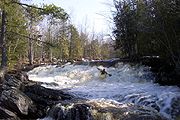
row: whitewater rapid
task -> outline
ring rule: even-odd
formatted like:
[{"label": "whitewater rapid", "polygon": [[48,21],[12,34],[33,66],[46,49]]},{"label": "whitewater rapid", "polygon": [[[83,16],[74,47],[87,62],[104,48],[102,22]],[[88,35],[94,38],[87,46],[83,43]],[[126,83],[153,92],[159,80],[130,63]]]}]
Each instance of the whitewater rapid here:
[{"label": "whitewater rapid", "polygon": [[[79,97],[88,99],[93,100],[106,100],[118,102],[123,103],[133,103],[139,105],[143,105],[151,107],[158,111],[164,116],[170,119],[174,118],[180,111],[180,105],[176,105],[180,99],[180,89],[175,86],[161,86],[157,84],[153,83],[154,79],[154,75],[150,71],[148,67],[140,66],[141,65],[132,66],[128,64],[119,63],[116,67],[105,68],[108,73],[112,74],[112,76],[109,76],[103,80],[99,78],[99,71],[96,66],[92,67],[91,66],[77,65],[73,65],[67,64],[63,67],[59,67],[55,65],[44,66],[38,67],[29,72],[28,71],[28,75],[30,80],[44,82],[43,86],[48,88],[57,89],[61,89],[65,90],[70,93]],[[46,83],[54,83],[52,84],[44,84]]]}]

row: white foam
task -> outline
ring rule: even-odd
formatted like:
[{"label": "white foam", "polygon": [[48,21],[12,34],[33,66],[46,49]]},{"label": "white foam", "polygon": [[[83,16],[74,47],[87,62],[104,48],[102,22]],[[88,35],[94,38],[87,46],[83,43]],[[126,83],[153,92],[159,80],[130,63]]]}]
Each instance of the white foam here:
[{"label": "white foam", "polygon": [[54,82],[60,85],[55,87],[53,86],[43,85],[43,86],[54,89],[68,89],[68,91],[77,96],[86,98],[91,100],[96,99],[106,99],[113,100],[119,102],[132,102],[136,104],[151,106],[152,104],[156,104],[160,108],[160,112],[165,116],[170,118],[170,113],[167,112],[168,109],[171,109],[171,103],[172,99],[176,97],[180,97],[180,90],[178,87],[166,86],[160,86],[157,84],[152,83],[153,79],[153,76],[148,67],[139,66],[131,67],[130,65],[120,63],[117,68],[105,68],[108,73],[112,74],[112,75],[103,80],[99,80],[99,72],[97,67],[93,67],[80,65],[72,66],[74,65],[67,65],[63,67],[50,66],[38,67],[34,69],[28,73],[30,79],[35,81],[48,82]]}]

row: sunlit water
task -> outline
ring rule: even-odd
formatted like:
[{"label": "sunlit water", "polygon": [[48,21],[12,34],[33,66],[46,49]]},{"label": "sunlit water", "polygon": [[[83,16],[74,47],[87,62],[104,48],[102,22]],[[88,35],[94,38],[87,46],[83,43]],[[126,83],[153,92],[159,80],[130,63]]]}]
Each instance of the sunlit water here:
[{"label": "sunlit water", "polygon": [[35,81],[39,81],[49,83],[54,82],[58,84],[58,86],[49,85],[45,84],[43,86],[54,89],[64,89],[73,94],[77,96],[92,100],[107,100],[124,103],[132,103],[140,105],[150,106],[159,111],[162,115],[171,119],[176,114],[177,116],[177,111],[179,110],[179,106],[176,105],[180,97],[180,89],[175,86],[159,86],[158,84],[154,84],[153,81],[154,78],[152,73],[150,72],[148,67],[138,66],[132,66],[125,64],[120,63],[117,68],[105,68],[108,73],[113,74],[104,79],[100,79],[99,74],[97,67],[93,67],[80,65],[66,65],[65,67],[49,66],[39,67],[34,69],[28,73],[30,79]]}]

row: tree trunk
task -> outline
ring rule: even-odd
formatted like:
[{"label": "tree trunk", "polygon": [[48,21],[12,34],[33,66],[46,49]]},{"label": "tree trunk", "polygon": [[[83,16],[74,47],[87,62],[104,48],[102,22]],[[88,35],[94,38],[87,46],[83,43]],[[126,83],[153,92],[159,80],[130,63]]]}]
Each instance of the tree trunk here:
[{"label": "tree trunk", "polygon": [[4,10],[2,12],[2,19],[1,34],[0,42],[1,44],[1,48],[2,58],[1,56],[2,60],[1,63],[1,67],[2,69],[6,69],[7,67],[7,55],[6,42],[5,38],[6,26],[6,14]]},{"label": "tree trunk", "polygon": [[45,55],[44,50],[44,43],[42,43],[41,50],[41,62],[43,62],[44,64],[45,57],[44,53]]},{"label": "tree trunk", "polygon": [[29,40],[28,39],[29,45],[29,53],[28,51],[29,64],[32,65],[33,63],[33,46],[32,35],[33,37],[32,32],[32,20],[31,18],[30,27]]},{"label": "tree trunk", "polygon": [[[32,39],[31,39],[31,35],[30,35],[30,38],[29,38],[29,63],[31,65],[33,64],[33,45],[32,45]],[[31,34],[31,33],[30,33]]]}]

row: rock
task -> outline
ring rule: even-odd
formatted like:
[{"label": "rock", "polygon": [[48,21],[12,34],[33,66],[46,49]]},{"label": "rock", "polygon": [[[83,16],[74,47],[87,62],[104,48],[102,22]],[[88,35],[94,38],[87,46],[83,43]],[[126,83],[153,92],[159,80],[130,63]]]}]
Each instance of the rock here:
[{"label": "rock", "polygon": [[50,117],[56,120],[93,120],[93,118],[90,112],[89,111],[89,107],[91,107],[85,104],[68,104],[70,105],[57,104],[56,106],[49,111],[49,117]]},{"label": "rock", "polygon": [[4,80],[2,84],[2,88],[3,90],[7,90],[13,88],[20,89],[24,89],[25,84],[29,83],[28,82],[28,77],[26,73],[18,71],[13,71],[6,73],[4,76]]},{"label": "rock", "polygon": [[34,106],[33,103],[33,101],[20,90],[25,87],[25,83],[29,82],[28,81],[28,78],[26,74],[24,72],[18,71],[11,71],[7,73],[5,73],[4,78],[4,80],[2,84],[2,92],[0,98],[0,106],[2,106],[7,109],[15,113],[16,113],[21,116],[27,116],[29,112],[29,110],[33,110],[33,108],[30,108]]},{"label": "rock", "polygon": [[36,109],[37,109],[36,113],[32,112],[32,115],[36,116],[36,118],[41,118],[46,116],[47,112],[47,110],[53,106],[54,105],[61,102],[61,101],[65,100],[69,100],[74,98],[74,96],[72,96],[63,92],[64,91],[58,90],[54,90],[43,87],[38,84],[33,84],[35,85],[26,86],[24,92],[34,103],[35,105],[36,103]]},{"label": "rock", "polygon": [[96,120],[110,120],[108,119],[117,120],[142,120],[167,120],[161,116],[160,115],[157,111],[149,107],[139,106],[132,104],[117,104],[97,102],[89,102],[91,103],[93,107],[92,112],[93,115]]},{"label": "rock", "polygon": [[23,93],[25,86],[30,84],[34,84],[36,83],[31,83],[28,79],[28,77],[26,73],[21,71],[10,71],[4,75],[4,80],[2,86],[2,93],[0,97],[0,106],[2,106],[6,109],[10,110],[12,112],[17,114],[19,118],[37,118],[38,111],[35,104],[34,103],[28,96]]},{"label": "rock", "polygon": [[3,90],[7,90],[13,88],[20,89],[22,84],[22,81],[21,81],[17,79],[12,75],[10,75],[6,74],[5,76],[5,80],[4,80],[2,88]]},{"label": "rock", "polygon": [[11,88],[12,89],[4,90],[2,93],[0,101],[1,99],[1,106],[5,107],[7,109],[17,113],[17,114],[22,115],[28,115],[29,110],[30,106],[34,105],[33,104],[33,101],[23,93],[17,89]]},{"label": "rock", "polygon": [[[53,103],[57,101],[68,100],[75,98],[74,97],[74,96],[68,94],[60,90],[55,90],[46,88],[40,85],[35,85],[37,84],[30,86],[26,86],[25,91],[24,90],[25,94],[26,94],[34,101],[46,104],[46,105],[51,104],[55,104]],[[51,102],[52,100],[52,103]]]},{"label": "rock", "polygon": [[82,101],[84,102],[68,103],[64,103],[58,104],[51,109],[50,109],[48,118],[49,117],[53,118],[51,119],[60,120],[168,120],[160,115],[157,111],[149,107],[145,107],[139,106],[132,104],[122,104],[112,103],[104,101]]},{"label": "rock", "polygon": [[70,104],[69,103],[67,104],[58,104],[52,108],[49,112],[49,117],[50,117],[57,120],[93,120],[93,118],[90,113],[89,111],[89,107],[91,107],[87,105],[82,103],[83,104],[72,104],[74,103]]},{"label": "rock", "polygon": [[41,118],[46,116],[47,110],[48,109],[54,105],[58,103],[63,100],[71,99],[73,96],[67,94],[59,90],[52,90],[41,86],[42,83],[38,82],[35,82],[28,80],[28,77],[26,73],[21,71],[10,71],[4,75],[4,80],[2,84],[2,86],[0,98],[0,106],[1,106],[7,110],[11,111],[13,113],[17,114],[17,116],[21,119],[36,119]]},{"label": "rock", "polygon": [[[36,119],[45,117],[48,109],[52,107],[54,105],[64,100],[69,100],[73,98],[74,97],[70,95],[59,90],[53,90],[42,87],[40,82],[35,82],[28,80],[28,77],[26,73],[21,71],[11,71],[6,73],[5,73],[3,78],[2,89],[0,89],[1,92],[0,97],[0,107],[1,105],[0,112],[1,110],[0,115],[2,119],[16,119],[16,115],[21,119]],[[53,82],[52,85],[56,85]]]},{"label": "rock", "polygon": [[177,118],[180,117],[180,100],[180,95],[179,97],[173,98],[172,102],[171,100],[172,107],[169,111],[173,119],[174,118],[175,120],[179,120],[180,120],[180,118],[179,119]]},{"label": "rock", "polygon": [[[7,71],[7,75],[12,75],[17,79],[23,82],[28,82],[29,78],[28,80],[28,76],[27,73],[22,71],[13,70],[8,72]],[[5,75],[6,75],[6,74],[5,73]]]},{"label": "rock", "polygon": [[1,119],[8,120],[21,120],[16,116],[17,115],[12,112],[4,108],[0,107],[0,119],[3,120]]},{"label": "rock", "polygon": [[0,97],[3,90],[2,89],[2,86],[4,85],[0,84]]}]

